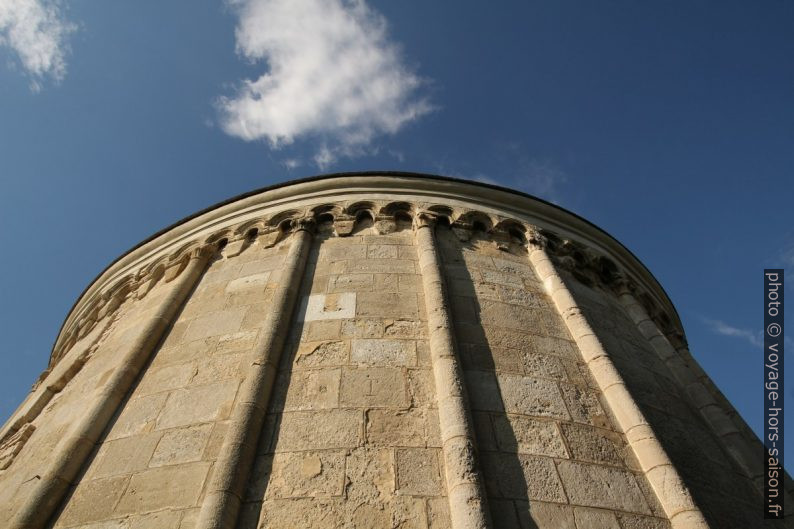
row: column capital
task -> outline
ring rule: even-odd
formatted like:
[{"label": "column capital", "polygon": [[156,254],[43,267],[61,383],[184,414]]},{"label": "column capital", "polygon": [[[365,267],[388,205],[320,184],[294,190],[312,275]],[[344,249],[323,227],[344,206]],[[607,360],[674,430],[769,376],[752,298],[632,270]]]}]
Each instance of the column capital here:
[{"label": "column capital", "polygon": [[296,233],[300,231],[305,231],[312,235],[316,229],[316,221],[314,217],[310,216],[306,216],[300,218],[294,219],[291,223],[291,231]]},{"label": "column capital", "polygon": [[536,249],[547,250],[549,246],[549,240],[542,232],[540,227],[528,224],[526,234],[528,247],[531,249]]},{"label": "column capital", "polygon": [[414,216],[414,220],[413,224],[414,230],[418,230],[420,228],[427,227],[431,228],[434,227],[437,221],[437,216],[431,212],[425,211],[421,211]]}]

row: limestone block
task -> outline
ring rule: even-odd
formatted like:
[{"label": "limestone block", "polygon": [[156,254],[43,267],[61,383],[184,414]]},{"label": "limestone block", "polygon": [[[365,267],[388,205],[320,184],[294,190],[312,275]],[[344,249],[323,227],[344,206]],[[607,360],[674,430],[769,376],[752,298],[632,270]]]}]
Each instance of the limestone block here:
[{"label": "limestone block", "polygon": [[323,262],[332,261],[357,260],[366,259],[367,250],[367,246],[363,244],[356,244],[351,242],[351,244],[343,245],[322,245],[317,261]]},{"label": "limestone block", "polygon": [[198,362],[189,381],[191,385],[195,386],[207,384],[216,381],[240,377],[244,371],[245,366],[244,361],[247,357],[242,351],[237,353],[221,354]]},{"label": "limestone block", "polygon": [[327,293],[356,292],[368,292],[373,290],[375,283],[373,274],[365,274],[360,273],[356,274],[343,274],[330,276],[328,281],[327,288]]},{"label": "limestone block", "polygon": [[111,440],[138,434],[152,429],[159,414],[168,396],[168,393],[159,393],[152,395],[139,397],[129,400],[124,407],[119,417],[112,426],[106,439]]},{"label": "limestone block", "polygon": [[394,461],[391,449],[358,448],[349,451],[346,460],[345,468],[346,476],[346,495],[356,505],[362,502],[377,503],[385,503],[392,499],[396,489]]},{"label": "limestone block", "polygon": [[622,435],[610,431],[583,425],[573,424],[562,424],[561,427],[568,446],[571,452],[571,457],[577,460],[619,466],[624,466],[622,454],[624,450],[625,442]]},{"label": "limestone block", "polygon": [[221,355],[235,353],[245,353],[250,351],[255,344],[258,333],[255,331],[240,331],[234,333],[222,335],[217,337],[217,344],[213,351],[213,355]]},{"label": "limestone block", "polygon": [[573,461],[561,461],[558,465],[559,472],[571,503],[575,505],[605,508],[643,514],[650,514],[650,510],[646,502],[633,474],[627,471],[590,464],[581,463]]},{"label": "limestone block", "polygon": [[63,512],[59,517],[56,527],[68,527],[113,518],[112,514],[115,506],[124,493],[130,479],[128,475],[93,480],[82,483],[70,498]]},{"label": "limestone block", "polygon": [[442,479],[439,462],[439,454],[437,449],[426,449],[412,448],[410,449],[398,449],[395,454],[397,490],[398,494],[425,496],[439,496],[442,491]]},{"label": "limestone block", "polygon": [[188,363],[167,365],[158,369],[151,368],[146,371],[141,381],[135,390],[136,395],[146,395],[152,393],[163,391],[168,391],[186,386],[195,373],[196,367],[193,362]]},{"label": "limestone block", "polygon": [[149,369],[156,369],[166,365],[179,364],[183,364],[206,357],[214,351],[218,342],[218,337],[211,337],[183,343],[167,348],[161,348],[155,355],[151,365]]},{"label": "limestone block", "polygon": [[361,318],[357,319],[348,319],[342,320],[340,332],[343,338],[381,338],[384,334],[384,328],[385,324],[383,320],[379,319],[366,319]]},{"label": "limestone block", "polygon": [[280,415],[280,419],[270,451],[280,452],[302,450],[313,450],[355,447],[359,445],[363,422],[362,412],[357,410],[329,410],[325,411],[307,411],[285,412]]},{"label": "limestone block", "polygon": [[356,316],[365,317],[376,317],[396,319],[416,319],[419,312],[417,300],[417,295],[410,293],[396,293],[385,295],[379,292],[362,292],[357,295],[356,312]]},{"label": "limestone block", "polygon": [[427,529],[427,511],[425,499],[422,498],[395,496],[391,504],[391,527],[396,527],[402,529]]},{"label": "limestone block", "polygon": [[394,320],[392,321],[387,321],[385,325],[384,332],[385,336],[399,338],[422,338],[426,336],[426,324],[420,321],[410,320]]},{"label": "limestone block", "polygon": [[225,419],[228,415],[239,383],[237,379],[232,379],[210,384],[177,390],[171,393],[157,422],[157,430]]},{"label": "limestone block", "polygon": [[446,498],[427,498],[427,509],[428,529],[451,529],[451,523],[449,515],[449,506]]},{"label": "limestone block", "polygon": [[620,522],[622,529],[670,529],[670,524],[668,521],[658,518],[618,513],[618,518]]},{"label": "limestone block", "polygon": [[473,410],[492,411],[504,411],[504,406],[495,374],[491,372],[466,370],[464,373],[466,386],[469,394],[470,403]]},{"label": "limestone block", "polygon": [[412,274],[416,272],[415,261],[407,259],[366,259],[364,260],[354,260],[346,261],[345,271],[348,273],[377,273],[400,274]]},{"label": "limestone block", "polygon": [[367,248],[367,259],[398,259],[399,255],[399,247],[391,244],[370,244]]},{"label": "limestone block", "polygon": [[228,422],[216,422],[213,426],[212,431],[206,444],[202,459],[207,460],[215,460],[222,447],[224,437],[228,428]]},{"label": "limestone block", "polygon": [[180,527],[180,519],[182,516],[182,511],[166,510],[140,516],[136,516],[129,518],[129,529],[171,529]]},{"label": "limestone block", "polygon": [[489,283],[500,285],[510,286],[518,288],[523,288],[523,281],[521,277],[513,274],[507,273],[494,269],[482,268],[480,272],[483,281]]},{"label": "limestone block", "polygon": [[562,503],[568,503],[552,459],[521,454],[507,454],[495,452],[487,452],[481,454],[482,467],[489,496],[500,498],[523,500],[529,499]]},{"label": "limestone block", "polygon": [[197,316],[191,323],[185,334],[184,340],[188,341],[233,333],[239,330],[248,307],[235,307],[233,308],[227,308],[221,311],[204,314]]},{"label": "limestone block", "polygon": [[491,499],[489,503],[494,527],[498,527],[501,529],[521,529],[514,504],[513,500],[505,500]]},{"label": "limestone block", "polygon": [[262,273],[275,271],[280,269],[284,263],[286,252],[280,253],[272,253],[268,252],[263,258],[243,264],[236,277],[244,277]]},{"label": "limestone block", "polygon": [[434,446],[428,435],[429,421],[438,420],[436,414],[431,414],[429,410],[413,409],[404,411],[398,410],[373,409],[366,414],[366,428],[367,442],[376,446],[392,446],[417,447]]},{"label": "limestone block", "polygon": [[344,504],[340,499],[314,498],[296,498],[283,500],[271,500],[262,503],[258,528],[263,529],[316,529],[339,528],[344,527]]},{"label": "limestone block", "polygon": [[[300,371],[294,371],[290,373],[284,373],[280,375],[277,384],[279,391],[274,397],[274,405],[283,407],[283,411],[315,410],[335,408],[338,406],[341,369],[331,369]],[[286,388],[286,395],[283,396],[283,388]]]},{"label": "limestone block", "polygon": [[178,508],[191,507],[197,504],[203,485],[210,467],[210,463],[200,462],[188,464],[169,466],[152,469],[133,475],[115,511],[121,514],[144,513],[166,508]]},{"label": "limestone block", "polygon": [[621,529],[615,514],[609,511],[593,509],[586,509],[578,507],[574,509],[575,520],[578,528],[597,529]]},{"label": "limestone block", "polygon": [[553,355],[577,361],[580,360],[579,352],[574,342],[570,340],[556,338],[543,336],[534,336],[530,341],[530,349],[536,353],[547,355]]},{"label": "limestone block", "polygon": [[523,529],[577,529],[576,527],[572,508],[566,505],[533,501],[530,503],[516,501],[517,505],[526,505],[526,508],[517,508]]},{"label": "limestone block", "polygon": [[149,463],[149,467],[155,467],[192,462],[201,460],[212,429],[212,424],[205,424],[199,426],[169,430],[164,433],[157,446]]},{"label": "limestone block", "polygon": [[562,395],[557,384],[551,381],[537,378],[504,374],[497,375],[504,405],[504,409],[508,412],[529,415],[551,417],[568,420],[570,417],[564,403]]},{"label": "limestone block", "polygon": [[526,352],[522,355],[522,359],[525,372],[530,375],[541,377],[563,380],[567,378],[567,372],[561,360],[557,357],[545,354],[539,354],[530,352]]},{"label": "limestone block", "polygon": [[251,289],[263,289],[268,283],[271,273],[272,272],[265,272],[244,276],[230,281],[226,284],[225,291],[227,294],[234,293]]},{"label": "limestone block", "polygon": [[402,408],[408,405],[406,382],[403,370],[398,368],[361,368],[355,369],[345,368],[342,372],[342,378],[340,394],[340,405],[345,406]]},{"label": "limestone block", "polygon": [[351,363],[362,365],[385,366],[411,366],[416,365],[416,343],[412,340],[362,339],[353,339],[351,347]]},{"label": "limestone block", "polygon": [[321,320],[311,322],[306,325],[305,334],[305,341],[311,342],[337,340],[341,337],[341,320]]},{"label": "limestone block", "polygon": [[500,451],[564,458],[568,457],[562,438],[559,433],[555,422],[551,421],[534,419],[522,416],[498,414],[493,416],[493,428]]},{"label": "limestone block", "polygon": [[611,424],[600,403],[597,392],[595,391],[568,384],[561,384],[560,386],[564,399],[573,421],[604,427],[609,427]]},{"label": "limestone block", "polygon": [[433,376],[432,372],[427,369],[411,369],[407,371],[408,389],[411,407],[435,407],[435,390]]},{"label": "limestone block", "polygon": [[352,318],[355,316],[356,304],[356,293],[342,293],[338,294],[314,294],[303,298],[297,317],[298,321],[309,321]]},{"label": "limestone block", "polygon": [[345,452],[337,450],[279,453],[272,456],[272,465],[266,489],[265,500],[304,497],[319,497],[342,496],[344,485],[344,470]]},{"label": "limestone block", "polygon": [[137,435],[107,442],[103,444],[98,454],[96,464],[92,465],[90,475],[92,479],[124,474],[128,474],[145,469],[159,441],[162,434],[158,432]]},{"label": "limestone block", "polygon": [[306,342],[300,344],[294,356],[293,365],[293,369],[298,370],[303,369],[323,367],[332,367],[346,364],[348,360],[349,342],[336,340],[334,341]]},{"label": "limestone block", "polygon": [[421,289],[421,281],[420,277],[414,274],[398,274],[398,292],[419,292]]}]

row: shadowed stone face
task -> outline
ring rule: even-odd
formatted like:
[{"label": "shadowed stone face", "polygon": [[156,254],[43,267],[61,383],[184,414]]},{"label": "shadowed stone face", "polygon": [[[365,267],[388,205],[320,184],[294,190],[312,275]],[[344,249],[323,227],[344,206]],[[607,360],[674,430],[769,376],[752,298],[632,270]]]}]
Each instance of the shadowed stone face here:
[{"label": "shadowed stone face", "polygon": [[[716,422],[750,444],[739,418],[721,403],[707,378],[690,378],[688,367],[669,363],[685,354],[672,348],[661,322],[677,321],[663,292],[637,260],[604,233],[564,211],[523,196],[470,184],[371,175],[302,184],[241,199],[187,221],[128,254],[99,278],[74,308],[55,347],[52,366],[0,434],[0,527],[52,527],[56,529],[219,528],[221,518],[240,529],[353,528],[448,529],[658,529],[765,527],[747,514],[758,495],[737,448],[714,428]],[[604,278],[604,258],[656,303],[649,317],[635,297]],[[559,234],[538,228],[548,222]]]}]

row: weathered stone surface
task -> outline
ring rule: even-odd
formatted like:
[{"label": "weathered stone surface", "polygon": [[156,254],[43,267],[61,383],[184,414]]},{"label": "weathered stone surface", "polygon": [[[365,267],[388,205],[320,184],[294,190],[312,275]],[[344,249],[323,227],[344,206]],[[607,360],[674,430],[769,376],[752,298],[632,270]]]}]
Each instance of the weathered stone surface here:
[{"label": "weathered stone surface", "polygon": [[185,333],[184,338],[186,341],[190,341],[204,338],[212,336],[218,336],[233,333],[239,330],[247,308],[245,307],[235,307],[200,315],[193,320]]},{"label": "weathered stone surface", "polygon": [[557,384],[551,381],[538,378],[506,375],[498,375],[498,380],[506,412],[565,419],[570,419],[568,412]]},{"label": "weathered stone surface", "polygon": [[280,418],[272,450],[278,452],[300,450],[312,450],[355,447],[359,445],[363,422],[362,412],[357,410],[330,410],[319,412],[310,412],[300,411],[283,413]]},{"label": "weathered stone surface", "polygon": [[151,458],[149,466],[154,467],[197,461],[201,459],[212,428],[212,424],[205,424],[199,426],[169,430],[164,433],[157,446]]},{"label": "weathered stone surface", "polygon": [[129,476],[119,476],[88,481],[81,486],[70,499],[64,511],[59,517],[57,526],[66,527],[113,518],[114,507],[119,501],[128,486]]},{"label": "weathered stone surface", "polygon": [[567,499],[552,459],[518,454],[482,453],[483,470],[486,480],[489,496],[500,498],[523,500],[536,500],[566,503]]},{"label": "weathered stone surface", "polygon": [[313,294],[303,299],[298,314],[298,321],[309,321],[352,318],[355,316],[357,294],[346,292],[337,294]]},{"label": "weathered stone surface", "polygon": [[571,507],[563,505],[533,501],[532,503],[520,502],[515,502],[525,508],[519,508],[518,511],[522,529],[577,529],[575,523],[573,511]]},{"label": "weathered stone surface", "polygon": [[351,349],[351,362],[362,365],[383,366],[411,366],[416,364],[416,345],[414,341],[408,340],[364,339],[353,339]]},{"label": "weathered stone surface", "polygon": [[265,499],[280,499],[304,497],[322,497],[341,496],[344,485],[344,452],[327,450],[289,453],[280,453],[273,456],[269,479],[266,486]]},{"label": "weathered stone surface", "polygon": [[343,369],[340,394],[340,405],[345,406],[401,408],[408,406],[408,398],[404,371],[399,368],[356,368],[352,369]]},{"label": "weathered stone surface", "polygon": [[571,452],[571,457],[578,460],[619,466],[623,466],[623,460],[622,455],[625,443],[622,436],[610,431],[577,424],[563,424],[561,427],[568,446]]},{"label": "weathered stone surface", "polygon": [[119,502],[115,512],[122,514],[143,513],[165,508],[177,508],[190,507],[196,505],[210,465],[209,463],[199,462],[190,464],[170,466],[148,470],[131,476],[129,484]]},{"label": "weathered stone surface", "polygon": [[157,429],[163,429],[225,419],[230,411],[239,382],[233,379],[215,383],[178,390],[170,393],[157,422]]},{"label": "weathered stone surface", "polygon": [[[281,375],[277,383],[280,388],[286,388],[286,394],[281,405],[284,411],[313,410],[337,408],[339,400],[339,391],[341,375],[341,369],[324,369],[322,370],[295,371]],[[281,402],[275,400],[276,406]],[[280,397],[277,393],[276,399]]]},{"label": "weathered stone surface", "polygon": [[558,466],[561,477],[571,503],[577,505],[606,508],[645,514],[650,514],[650,510],[636,482],[635,476],[630,472],[607,467],[570,461],[561,461]]},{"label": "weathered stone surface", "polygon": [[[725,444],[694,409],[676,377],[689,377],[686,366],[671,371],[664,359],[679,353],[657,349],[677,323],[655,281],[610,239],[573,217],[554,216],[560,233],[538,235],[525,219],[545,223],[545,209],[529,209],[527,218],[511,220],[524,197],[510,196],[511,211],[502,211],[493,196],[484,211],[471,211],[480,198],[425,190],[415,197],[401,180],[398,204],[391,187],[369,197],[366,179],[358,179],[356,191],[338,202],[328,192],[295,198],[282,190],[275,201],[247,198],[244,212],[231,203],[204,226],[196,219],[137,248],[108,269],[113,285],[101,278],[79,302],[59,338],[54,365],[13,421],[32,434],[19,450],[5,442],[0,477],[0,527],[8,526],[12,511],[30,499],[54,467],[72,488],[57,498],[53,526],[58,529],[205,528],[206,513],[224,493],[234,506],[237,492],[214,488],[226,478],[240,478],[246,485],[240,518],[226,512],[235,528],[452,529],[489,526],[468,517],[488,502],[492,529],[668,529],[665,508],[687,505],[689,493],[713,527],[752,527],[753,488]],[[193,279],[186,300],[162,311],[192,258],[180,249],[222,239],[228,242]],[[613,263],[637,285],[636,295],[655,315],[637,325],[610,283]],[[101,399],[119,399],[98,417],[98,436],[72,428]],[[645,421],[665,450],[628,443],[622,432]],[[98,449],[85,459],[71,457],[78,442]],[[106,387],[120,371],[130,379],[130,386]],[[644,473],[649,455],[671,463]],[[709,403],[709,388],[695,392],[699,403]],[[296,256],[307,259],[306,269],[296,269]],[[133,291],[125,298],[122,285],[128,278]],[[253,463],[241,448],[256,447]],[[466,185],[444,183],[456,193]],[[161,279],[157,262],[168,266]]]},{"label": "weathered stone surface", "polygon": [[554,422],[534,419],[527,417],[515,415],[504,415],[500,414],[493,417],[494,430],[500,451],[564,458],[568,456],[562,439]]},{"label": "weathered stone surface", "polygon": [[98,478],[116,475],[127,474],[147,468],[150,460],[160,440],[162,433],[154,432],[124,438],[104,443],[98,455],[98,462],[92,469],[92,478]]},{"label": "weathered stone surface", "polygon": [[147,396],[145,396],[133,399],[127,402],[118,418],[111,428],[108,438],[110,440],[137,434],[151,430],[168,397],[168,393],[161,393]]},{"label": "weathered stone surface", "polygon": [[436,449],[398,449],[396,453],[397,483],[397,490],[399,494],[426,496],[436,496],[441,494],[442,478],[439,466],[439,455]]}]

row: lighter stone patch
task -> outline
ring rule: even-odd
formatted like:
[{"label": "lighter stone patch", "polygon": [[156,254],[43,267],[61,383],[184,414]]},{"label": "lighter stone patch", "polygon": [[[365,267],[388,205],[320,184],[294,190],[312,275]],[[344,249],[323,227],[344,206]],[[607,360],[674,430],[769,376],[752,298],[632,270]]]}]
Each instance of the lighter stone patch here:
[{"label": "lighter stone patch", "polygon": [[263,286],[267,284],[271,274],[270,271],[239,278],[229,282],[224,290],[228,293],[234,293],[253,288]]},{"label": "lighter stone patch", "polygon": [[303,298],[298,315],[298,321],[309,321],[353,318],[355,315],[356,297],[356,293],[341,293],[337,294],[313,294]]},{"label": "lighter stone patch", "polygon": [[352,339],[351,361],[358,364],[369,365],[403,366],[414,365],[416,362],[416,347],[415,342],[408,340],[362,339]]}]

